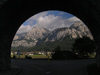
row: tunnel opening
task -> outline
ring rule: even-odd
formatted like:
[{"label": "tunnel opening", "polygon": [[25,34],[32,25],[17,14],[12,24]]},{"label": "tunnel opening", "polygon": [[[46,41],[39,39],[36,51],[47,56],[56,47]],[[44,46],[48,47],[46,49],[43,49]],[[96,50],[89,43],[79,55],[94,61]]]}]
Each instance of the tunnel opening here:
[{"label": "tunnel opening", "polygon": [[80,19],[73,15],[69,13],[62,11],[52,10],[48,10],[50,11],[44,11],[37,14],[33,16],[28,19],[23,23],[22,24],[16,33],[12,42],[11,49],[11,58],[15,58],[28,59],[71,59],[75,57],[78,58],[84,58],[86,55],[86,58],[95,58],[96,54],[95,49],[94,39],[90,31],[86,25]]},{"label": "tunnel opening", "polygon": [[[91,32],[90,31],[86,25],[80,19],[73,15],[63,11],[53,10],[47,10],[49,11],[44,11],[37,14],[33,16],[28,19],[21,25],[16,33],[12,42],[11,49],[11,64],[12,66],[16,66],[19,68],[23,69],[25,72],[21,72],[21,75],[34,74],[40,75],[41,74],[53,74],[57,75],[58,73],[61,74],[65,75],[66,74],[70,74],[73,72],[71,72],[66,69],[72,68],[70,69],[79,70],[77,72],[80,73],[84,69],[81,69],[82,66],[86,67],[87,64],[92,63],[95,61],[95,56],[96,56],[94,39]],[[79,66],[80,70],[76,68]],[[89,60],[92,58],[94,60]],[[38,60],[33,60],[36,59]],[[86,73],[85,71],[84,73]]]},{"label": "tunnel opening", "polygon": [[[80,19],[84,21],[91,31],[93,35],[97,45],[97,52],[96,50],[97,55],[96,60],[97,60],[96,62],[98,67],[100,67],[100,46],[99,48],[100,42],[100,36],[99,34],[100,28],[99,24],[100,25],[99,21],[98,17],[99,19],[99,12],[98,14],[99,10],[99,1],[89,1],[91,0],[84,1],[78,0],[77,2],[72,0],[68,0],[68,2],[60,1],[59,3],[59,0],[56,4],[52,1],[48,2],[50,1],[45,2],[41,1],[35,1],[33,5],[33,1],[24,1],[26,0],[22,1],[24,0],[16,1],[18,0],[12,1],[13,0],[9,1],[8,0],[8,4],[7,2],[3,7],[0,7],[1,11],[0,14],[1,12],[1,18],[0,16],[1,22],[0,21],[1,27],[1,45],[0,49],[1,47],[0,57],[1,61],[0,59],[0,68],[1,70],[5,70],[6,68],[6,70],[10,68],[10,59],[11,43],[14,35],[17,30],[17,29],[23,21],[34,14],[41,11],[48,10],[49,7],[49,11],[51,9],[57,9],[61,10],[68,11],[73,14],[80,18]],[[35,6],[40,6],[39,8]],[[48,71],[47,75],[49,73]],[[51,3],[52,5],[49,4]],[[61,5],[62,3],[62,7]],[[35,12],[32,12],[33,11]],[[10,35],[12,36],[9,36]]]}]

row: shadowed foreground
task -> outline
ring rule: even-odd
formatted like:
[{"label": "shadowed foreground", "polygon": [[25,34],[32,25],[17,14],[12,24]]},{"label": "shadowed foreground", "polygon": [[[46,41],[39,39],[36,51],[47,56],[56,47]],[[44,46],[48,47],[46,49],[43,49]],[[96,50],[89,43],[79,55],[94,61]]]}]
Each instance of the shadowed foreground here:
[{"label": "shadowed foreground", "polygon": [[97,61],[93,59],[79,60],[63,60],[65,61],[61,60],[56,61],[54,60],[30,60],[26,59],[24,60],[18,59],[16,60],[12,60],[12,70],[8,71],[4,73],[5,72],[1,72],[0,75],[88,75],[87,70],[87,68],[86,70],[88,64],[94,63]]}]

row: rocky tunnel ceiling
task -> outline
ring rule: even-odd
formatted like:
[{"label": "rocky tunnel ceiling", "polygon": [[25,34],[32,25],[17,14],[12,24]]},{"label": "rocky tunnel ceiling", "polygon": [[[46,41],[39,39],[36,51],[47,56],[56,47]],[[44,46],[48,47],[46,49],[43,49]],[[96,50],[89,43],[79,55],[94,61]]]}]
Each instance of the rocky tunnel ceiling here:
[{"label": "rocky tunnel ceiling", "polygon": [[95,39],[97,39],[97,41],[100,41],[99,39],[100,37],[99,30],[100,32],[100,20],[99,22],[100,16],[100,0],[68,0],[64,1],[62,0],[58,1],[58,0],[57,1],[47,0],[46,1],[42,0],[2,0],[0,3],[0,60],[1,58],[0,63],[3,63],[1,64],[0,64],[0,68],[7,68],[10,64],[9,65],[10,61],[10,47],[14,36],[20,25],[26,20],[30,17],[40,12],[50,10],[58,10],[67,12],[72,14],[76,16],[82,20],[88,27],[92,33]]}]

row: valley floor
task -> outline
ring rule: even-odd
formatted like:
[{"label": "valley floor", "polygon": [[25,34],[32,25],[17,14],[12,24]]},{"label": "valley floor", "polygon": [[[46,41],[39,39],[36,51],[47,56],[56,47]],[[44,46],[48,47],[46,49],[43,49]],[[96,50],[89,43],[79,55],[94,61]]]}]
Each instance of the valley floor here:
[{"label": "valley floor", "polygon": [[96,61],[95,59],[91,59],[79,60],[39,60],[25,59],[21,60],[23,59],[12,59],[12,69],[11,71],[7,73],[8,72],[4,73],[2,73],[4,72],[0,73],[0,75],[88,75],[87,70],[87,65],[90,64],[95,63]]}]

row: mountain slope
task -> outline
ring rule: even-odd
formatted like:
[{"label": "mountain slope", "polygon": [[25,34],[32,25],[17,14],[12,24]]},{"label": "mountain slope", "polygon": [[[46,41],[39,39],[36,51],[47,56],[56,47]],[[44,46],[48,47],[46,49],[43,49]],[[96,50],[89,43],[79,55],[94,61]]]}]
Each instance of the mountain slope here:
[{"label": "mountain slope", "polygon": [[14,48],[20,47],[25,49],[26,48],[32,48],[32,51],[34,48],[34,50],[38,49],[38,50],[42,49],[47,48],[51,50],[57,46],[58,45],[60,45],[64,51],[64,49],[71,49],[72,45],[73,44],[75,39],[78,38],[83,38],[81,37],[86,36],[90,38],[90,39],[94,39],[93,38],[90,32],[86,26],[84,25],[85,24],[79,21],[74,22],[70,27],[68,27],[58,28],[52,31],[50,31],[44,28],[40,28],[39,26],[31,28],[33,29],[29,31],[29,32],[21,34],[17,34],[14,38],[13,42],[12,43],[12,47],[16,47]]},{"label": "mountain slope", "polygon": [[31,47],[35,46],[39,39],[41,39],[49,33],[50,32],[46,29],[45,28],[33,27],[32,30],[26,33],[22,34],[17,34],[14,38],[13,42],[12,43],[12,47],[24,46],[25,47]]},{"label": "mountain slope", "polygon": [[74,23],[71,27],[67,28],[69,27],[55,29],[55,30],[50,33],[49,33],[47,37],[46,36],[44,41],[53,41],[60,40],[66,37],[68,37],[70,39],[83,38],[81,37],[86,36],[90,38],[91,39],[93,39],[92,35],[88,29],[83,23],[78,22]]}]

